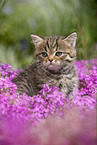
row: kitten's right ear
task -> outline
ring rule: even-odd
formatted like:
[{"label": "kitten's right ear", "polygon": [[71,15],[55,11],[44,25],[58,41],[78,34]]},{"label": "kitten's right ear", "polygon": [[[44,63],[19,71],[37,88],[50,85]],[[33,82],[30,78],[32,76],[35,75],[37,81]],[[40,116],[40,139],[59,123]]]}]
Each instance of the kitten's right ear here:
[{"label": "kitten's right ear", "polygon": [[71,46],[75,48],[76,44],[77,35],[75,31],[74,33],[71,34],[63,40],[63,41],[67,42],[68,46]]},{"label": "kitten's right ear", "polygon": [[42,38],[36,35],[31,35],[32,41],[36,47],[44,40]]}]

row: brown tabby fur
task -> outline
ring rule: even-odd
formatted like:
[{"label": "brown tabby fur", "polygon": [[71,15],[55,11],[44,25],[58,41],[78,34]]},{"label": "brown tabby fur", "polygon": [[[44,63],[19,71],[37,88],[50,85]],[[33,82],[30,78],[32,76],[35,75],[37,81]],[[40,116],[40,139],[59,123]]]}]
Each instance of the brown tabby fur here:
[{"label": "brown tabby fur", "polygon": [[33,43],[34,43],[35,47],[35,52],[34,54],[35,58],[35,62],[31,65],[21,70],[19,74],[13,81],[17,86],[17,91],[21,94],[25,93],[30,96],[32,96],[38,94],[42,87],[42,85],[48,82],[49,82],[49,85],[53,85],[59,88],[59,90],[66,94],[68,96],[70,96],[70,93],[74,91],[77,86],[78,82],[77,79],[76,70],[74,64],[75,59],[76,61],[76,50],[75,48],[77,35],[76,33],[72,33],[72,34],[65,38],[64,36],[47,36],[43,38],[40,37],[35,35],[31,35]]}]

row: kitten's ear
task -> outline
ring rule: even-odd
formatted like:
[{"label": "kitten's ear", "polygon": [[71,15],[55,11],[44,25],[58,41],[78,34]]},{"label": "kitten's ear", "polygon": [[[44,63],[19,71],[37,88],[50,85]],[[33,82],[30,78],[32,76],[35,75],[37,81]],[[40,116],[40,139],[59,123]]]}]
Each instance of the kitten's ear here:
[{"label": "kitten's ear", "polygon": [[31,35],[32,41],[36,47],[37,46],[44,40],[42,38],[36,35]]},{"label": "kitten's ear", "polygon": [[62,41],[67,42],[67,45],[74,47],[76,46],[76,42],[77,36],[76,32],[75,32],[71,34]]}]

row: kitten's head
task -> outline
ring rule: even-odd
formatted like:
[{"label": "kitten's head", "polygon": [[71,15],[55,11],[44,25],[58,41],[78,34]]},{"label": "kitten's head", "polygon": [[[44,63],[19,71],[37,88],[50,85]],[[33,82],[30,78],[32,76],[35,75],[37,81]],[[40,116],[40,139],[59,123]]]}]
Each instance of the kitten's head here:
[{"label": "kitten's head", "polygon": [[36,35],[31,35],[33,43],[34,43],[35,47],[35,53],[34,53],[36,61],[42,63],[45,67],[47,69],[50,71],[55,71],[55,72],[62,68],[65,64],[73,63],[76,58],[76,50],[75,48],[77,35],[76,33],[72,33],[72,34],[65,38],[64,36],[47,36],[43,38],[40,37]]}]

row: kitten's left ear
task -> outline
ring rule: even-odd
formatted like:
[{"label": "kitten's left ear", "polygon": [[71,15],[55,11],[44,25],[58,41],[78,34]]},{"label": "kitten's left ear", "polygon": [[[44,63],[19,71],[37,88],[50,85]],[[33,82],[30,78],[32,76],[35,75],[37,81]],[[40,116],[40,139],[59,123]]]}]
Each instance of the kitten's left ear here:
[{"label": "kitten's left ear", "polygon": [[75,32],[71,34],[62,41],[67,42],[67,45],[73,47],[77,46],[76,45],[76,42],[77,36],[76,32]]},{"label": "kitten's left ear", "polygon": [[36,47],[44,40],[42,38],[36,35],[31,35],[32,41]]}]

